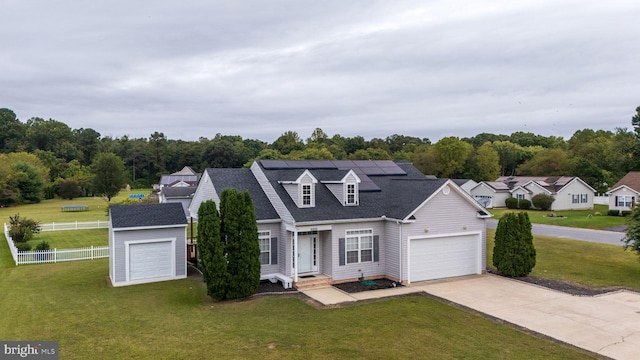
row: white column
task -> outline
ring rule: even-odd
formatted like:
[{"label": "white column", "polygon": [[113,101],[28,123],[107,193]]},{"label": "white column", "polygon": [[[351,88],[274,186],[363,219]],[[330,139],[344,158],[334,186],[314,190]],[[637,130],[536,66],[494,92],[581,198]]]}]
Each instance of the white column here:
[{"label": "white column", "polygon": [[294,251],[293,255],[295,258],[293,259],[294,267],[294,282],[298,282],[298,275],[299,259],[298,238],[298,233],[297,229],[295,230],[294,231]]}]

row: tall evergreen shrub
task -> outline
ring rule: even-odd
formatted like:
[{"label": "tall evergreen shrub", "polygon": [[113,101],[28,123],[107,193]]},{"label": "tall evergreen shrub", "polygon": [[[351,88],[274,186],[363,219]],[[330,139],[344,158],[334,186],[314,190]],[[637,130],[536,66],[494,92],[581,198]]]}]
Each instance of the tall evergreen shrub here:
[{"label": "tall evergreen shrub", "polygon": [[260,253],[254,208],[248,193],[240,193],[233,189],[225,189],[221,196],[222,226],[222,235],[226,238],[229,281],[227,291],[227,299],[233,299],[246,297],[255,293],[260,282],[260,266],[259,257]]},{"label": "tall evergreen shrub", "polygon": [[221,300],[226,297],[228,279],[227,266],[227,261],[225,257],[225,247],[220,235],[220,219],[216,205],[213,201],[209,200],[202,203],[198,211],[198,223],[197,227],[198,235],[198,247],[205,284],[207,285],[207,293],[214,299]]},{"label": "tall evergreen shrub", "polygon": [[536,264],[536,253],[534,247],[530,221],[527,212],[522,212],[517,215],[513,213],[506,213],[500,220],[496,230],[493,257],[493,264],[501,274],[511,277],[520,277],[528,275]]}]

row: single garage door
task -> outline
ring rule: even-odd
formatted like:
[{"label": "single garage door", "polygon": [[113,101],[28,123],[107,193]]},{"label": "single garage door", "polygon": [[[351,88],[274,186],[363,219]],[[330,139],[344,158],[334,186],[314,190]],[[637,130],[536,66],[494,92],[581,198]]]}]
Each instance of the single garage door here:
[{"label": "single garage door", "polygon": [[435,237],[412,239],[410,245],[410,264],[409,273],[411,282],[475,274],[481,273],[481,251],[480,246],[481,242],[479,234],[471,234],[467,235],[462,235]]},{"label": "single garage door", "polygon": [[168,277],[172,275],[171,258],[171,241],[164,241],[162,242],[155,242],[132,244],[129,245],[129,277],[130,281],[154,278]]}]

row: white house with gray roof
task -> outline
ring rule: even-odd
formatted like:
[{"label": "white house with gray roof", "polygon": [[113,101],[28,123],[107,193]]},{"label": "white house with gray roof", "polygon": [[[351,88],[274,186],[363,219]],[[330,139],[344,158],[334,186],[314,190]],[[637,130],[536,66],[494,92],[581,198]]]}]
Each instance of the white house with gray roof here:
[{"label": "white house with gray roof", "polygon": [[263,278],[291,279],[298,287],[308,278],[321,277],[332,283],[351,281],[360,277],[371,278],[385,277],[403,283],[482,273],[485,269],[485,218],[492,216],[484,208],[450,179],[429,179],[408,162],[381,161],[269,160],[258,160],[248,169],[206,169],[189,207],[190,216],[196,217],[199,206],[204,200],[214,200],[218,205],[223,189],[230,188],[249,192],[254,204],[259,234]]},{"label": "white house with gray roof", "polygon": [[475,199],[488,208],[499,207],[506,207],[505,202],[507,198],[525,199],[531,201],[536,194],[543,193],[551,196],[555,199],[551,206],[551,210],[584,210],[593,208],[594,195],[596,191],[585,182],[578,177],[564,176],[542,177],[528,176],[503,176],[492,182],[481,182],[472,188],[470,193]]}]

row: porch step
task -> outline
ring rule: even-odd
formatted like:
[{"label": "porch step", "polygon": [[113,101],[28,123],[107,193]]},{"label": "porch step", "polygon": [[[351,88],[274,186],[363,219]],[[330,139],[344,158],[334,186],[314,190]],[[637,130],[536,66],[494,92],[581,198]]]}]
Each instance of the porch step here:
[{"label": "porch step", "polygon": [[299,290],[306,290],[324,288],[332,286],[330,283],[331,279],[329,276],[321,275],[316,276],[307,278],[299,278],[299,282],[294,282],[294,287]]}]

